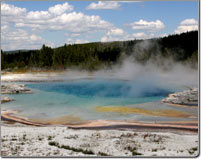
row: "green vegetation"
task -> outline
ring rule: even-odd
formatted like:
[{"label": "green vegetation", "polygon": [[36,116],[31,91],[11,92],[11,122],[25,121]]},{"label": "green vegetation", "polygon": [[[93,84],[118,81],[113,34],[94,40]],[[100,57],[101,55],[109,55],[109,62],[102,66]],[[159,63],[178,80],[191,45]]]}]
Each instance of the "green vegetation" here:
[{"label": "green vegetation", "polygon": [[157,147],[156,149],[152,149],[152,152],[157,152]]},{"label": "green vegetation", "polygon": [[48,136],[48,140],[52,140],[52,136]]},{"label": "green vegetation", "polygon": [[67,145],[63,145],[59,147],[61,148],[74,151],[75,152],[82,152],[84,154],[92,154],[93,155],[94,154],[93,151],[89,150],[83,150],[85,149],[71,147]]},{"label": "green vegetation", "polygon": [[26,134],[23,134],[23,140],[26,140]]},{"label": "green vegetation", "polygon": [[44,139],[38,136],[38,140],[41,141]]},{"label": "green vegetation", "polygon": [[133,147],[128,146],[127,149],[131,152],[132,152],[133,157],[134,156],[139,155],[143,155],[141,153],[137,152],[137,148],[135,147],[131,148]]},{"label": "green vegetation", "polygon": [[138,62],[145,65],[148,60],[153,60],[156,65],[160,65],[164,63],[162,59],[169,59],[180,62],[190,64],[192,67],[197,68],[198,60],[198,31],[193,31],[189,32],[175,35],[171,35],[167,37],[144,40],[137,40],[110,42],[104,43],[98,42],[83,44],[79,44],[65,45],[54,49],[50,47],[43,45],[40,50],[31,50],[5,51],[1,50],[1,56],[2,70],[19,70],[27,70],[35,68],[38,69],[45,69],[60,70],[70,68],[75,68],[91,70],[96,70],[102,68],[110,68],[112,65],[120,62],[127,57],[132,57]]},{"label": "green vegetation", "polygon": [[52,141],[48,143],[50,146],[54,146],[58,147],[59,145],[57,142],[53,141]]},{"label": "green vegetation", "polygon": [[111,156],[103,152],[99,152],[98,155],[103,156]]},{"label": "green vegetation", "polygon": [[195,147],[191,148],[189,151],[188,149],[189,154],[194,154],[198,149],[198,147]]},{"label": "green vegetation", "polygon": [[83,150],[85,149],[71,147],[67,145],[61,145],[60,147],[59,143],[52,141],[48,143],[50,146],[56,146],[56,147],[64,149],[69,150],[76,152],[82,152],[84,154],[89,154],[93,155],[94,154],[93,151],[89,150]]}]

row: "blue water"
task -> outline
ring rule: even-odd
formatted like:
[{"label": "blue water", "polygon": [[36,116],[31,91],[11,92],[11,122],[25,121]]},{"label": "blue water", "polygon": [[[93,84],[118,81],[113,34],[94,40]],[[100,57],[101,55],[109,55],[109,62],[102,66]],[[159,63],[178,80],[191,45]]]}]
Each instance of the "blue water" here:
[{"label": "blue water", "polygon": [[[170,93],[174,92],[175,90],[168,88],[163,87],[156,83],[150,83],[149,80],[131,81],[99,79],[82,79],[78,80],[61,82],[28,83],[26,83],[26,87],[30,88],[34,92],[31,94],[23,94],[9,95],[16,100],[13,102],[7,103],[2,105],[2,108],[9,109],[15,109],[19,110],[21,115],[26,116],[32,118],[51,118],[68,115],[79,117],[85,120],[108,119],[139,119],[146,118],[141,115],[135,115],[131,114],[129,115],[125,115],[114,113],[106,113],[96,112],[95,107],[100,106],[133,106],[148,109],[161,109],[161,105],[159,101]],[[157,102],[150,105],[149,102]]]},{"label": "blue water", "polygon": [[130,98],[136,98],[157,97],[161,97],[166,96],[173,91],[154,85],[142,85],[144,84],[138,85],[141,83],[137,82],[130,81],[116,80],[75,80],[77,81],[72,81],[56,83],[45,83],[27,84],[27,87],[38,89],[48,92],[54,92],[69,95],[74,95],[80,97],[86,97],[91,98],[95,97],[112,98],[123,98],[127,99],[125,101]]}]

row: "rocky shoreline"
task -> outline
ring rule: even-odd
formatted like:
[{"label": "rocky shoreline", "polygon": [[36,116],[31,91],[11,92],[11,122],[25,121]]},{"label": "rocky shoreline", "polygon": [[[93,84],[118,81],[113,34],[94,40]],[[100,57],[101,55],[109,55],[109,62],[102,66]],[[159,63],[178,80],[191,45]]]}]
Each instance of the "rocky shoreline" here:
[{"label": "rocky shoreline", "polygon": [[31,93],[31,90],[25,87],[25,85],[21,84],[2,84],[1,87],[1,93],[4,94],[12,94],[27,93]]},{"label": "rocky shoreline", "polygon": [[[26,93],[24,94],[28,93],[32,93],[30,89],[26,88],[25,85],[21,84],[2,84],[1,87],[1,94],[19,94]],[[7,96],[2,96],[1,99],[1,104],[13,101],[15,100]]]},{"label": "rocky shoreline", "polygon": [[187,106],[198,106],[198,88],[191,88],[193,89],[186,90],[182,92],[178,92],[171,94],[166,98],[162,100],[162,102],[170,104],[175,104]]},{"label": "rocky shoreline", "polygon": [[1,104],[9,102],[14,101],[14,99],[12,99],[6,96],[2,96],[1,99]]}]

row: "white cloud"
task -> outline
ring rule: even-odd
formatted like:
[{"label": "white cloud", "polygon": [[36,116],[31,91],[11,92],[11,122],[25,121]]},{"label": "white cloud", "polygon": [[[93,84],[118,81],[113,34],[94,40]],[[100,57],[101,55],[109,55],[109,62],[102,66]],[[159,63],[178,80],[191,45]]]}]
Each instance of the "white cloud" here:
[{"label": "white cloud", "polygon": [[32,34],[31,36],[30,34],[30,39],[31,41],[35,41],[42,40],[42,38],[41,37],[34,34]]},{"label": "white cloud", "polygon": [[1,26],[2,32],[1,37],[2,41],[1,45],[3,50],[10,50],[27,49],[37,49],[41,48],[42,44],[44,44],[45,43],[47,45],[54,46],[54,44],[50,42],[47,41],[40,36],[37,35],[32,33],[32,34],[22,29],[14,29],[4,25],[5,26]]},{"label": "white cloud", "polygon": [[185,19],[187,20],[183,20],[174,32],[178,34],[179,33],[185,32],[189,31],[198,30],[198,22],[194,19]]},{"label": "white cloud", "polygon": [[145,30],[149,32],[154,32],[159,31],[165,27],[165,26],[162,21],[158,20],[154,21],[146,21],[141,19],[141,20],[128,24],[129,27],[130,25],[133,30]]},{"label": "white cloud", "polygon": [[154,33],[147,34],[143,32],[137,32],[139,33],[134,33],[133,36],[134,38],[139,39],[146,39],[153,38],[155,36]]},{"label": "white cloud", "polygon": [[[56,5],[46,10],[40,11],[28,11],[24,8],[20,8],[13,5],[3,3],[1,7],[2,7],[2,24],[1,28],[3,33],[2,36],[2,47],[8,49],[40,48],[42,44],[50,45],[55,46],[53,43],[49,42],[36,34],[44,31],[57,30],[65,31],[64,35],[70,37],[65,42],[73,44],[82,43],[86,43],[90,41],[84,39],[91,39],[93,35],[104,33],[100,41],[117,41],[130,40],[134,38],[142,38],[151,37],[151,33],[152,33],[161,29],[165,26],[160,20],[152,21],[150,22],[143,20],[129,24],[134,30],[145,30],[148,32],[142,33],[136,33],[132,35],[127,33],[122,28],[117,28],[111,23],[102,19],[100,16],[92,15],[87,15],[81,12],[77,12],[73,11],[73,7],[66,2],[65,3]],[[104,2],[100,2],[94,3],[100,7],[107,9],[116,9],[120,7],[120,2]],[[8,26],[15,26],[15,28],[11,27]]]},{"label": "white cloud", "polygon": [[70,38],[66,40],[66,43],[69,44],[77,44],[88,43],[89,41],[88,40],[80,39],[72,39]]},{"label": "white cloud", "polygon": [[127,33],[123,30],[119,28],[114,28],[116,27],[112,28],[101,38],[101,42],[116,41],[118,41],[129,40],[133,38]]},{"label": "white cloud", "polygon": [[117,41],[133,40],[134,39],[149,39],[155,37],[155,34],[151,32],[151,33],[140,32],[136,33],[130,34],[119,28],[114,28],[112,29],[105,34],[106,35],[101,38],[101,42]]},{"label": "white cloud", "polygon": [[101,38],[101,42],[107,42],[108,40],[109,39],[105,36]]},{"label": "white cloud", "polygon": [[89,4],[90,5],[86,7],[86,9],[91,10],[95,10],[102,9],[100,10],[105,9],[114,9],[112,10],[117,9],[121,6],[120,5],[118,2],[114,1],[100,1],[97,3],[91,2],[93,3]]},{"label": "white cloud", "polygon": [[194,19],[187,19],[185,20],[184,20],[179,24],[184,25],[197,25],[199,23]]},{"label": "white cloud", "polygon": [[88,40],[80,39],[76,39],[75,43],[78,44],[84,43],[88,43],[89,41]]},{"label": "white cloud", "polygon": [[5,16],[15,16],[24,15],[26,12],[26,8],[22,8],[16,7],[13,5],[2,3],[1,6],[1,15],[3,16],[7,15]]},{"label": "white cloud", "polygon": [[138,32],[140,33],[135,33],[132,35],[136,38],[146,38],[148,36],[143,32]]},{"label": "white cloud", "polygon": [[50,12],[44,11],[31,11],[29,12],[28,12],[27,16],[25,18],[28,20],[43,20],[48,19],[52,16],[48,13]]},{"label": "white cloud", "polygon": [[80,34],[71,34],[72,37],[76,37],[81,35]]},{"label": "white cloud", "polygon": [[104,30],[108,30],[111,26],[112,28],[112,24],[108,22],[103,20],[98,16],[93,16],[95,15],[89,16],[82,13],[73,12],[68,14],[63,14],[55,19],[56,20],[52,23],[51,24],[50,28],[54,30],[60,30],[62,29],[67,30],[71,32],[77,33],[84,32],[97,31]]},{"label": "white cloud", "polygon": [[67,2],[61,5],[62,4],[60,4],[53,6],[55,7],[50,7],[48,10],[49,12],[56,15],[60,15],[65,12],[68,11],[72,11],[73,10],[73,6],[69,5]]},{"label": "white cloud", "polygon": [[118,1],[121,3],[133,3],[140,2],[144,2],[142,1],[136,1],[130,0],[132,1]]},{"label": "white cloud", "polygon": [[169,35],[166,33],[162,34],[160,34],[159,37],[163,37],[161,38],[166,37]]},{"label": "white cloud", "polygon": [[[17,27],[28,27],[32,29],[33,30],[64,30],[75,33],[88,32],[92,32],[96,31],[107,30],[114,26],[110,23],[101,19],[101,17],[93,15],[86,15],[80,12],[76,12],[66,13],[67,9],[69,12],[74,7],[70,6],[67,2],[62,5],[57,5],[48,9],[48,11],[36,11],[24,12],[25,11],[23,8],[23,13],[26,15],[22,16],[17,16],[15,15],[8,17],[5,8],[2,12],[2,22],[6,22],[13,23]],[[8,10],[10,10],[15,7],[11,5],[7,4],[9,5],[4,4],[10,9],[6,9]],[[19,7],[18,10],[22,10]],[[58,8],[62,8],[59,11]]]},{"label": "white cloud", "polygon": [[108,38],[108,36],[104,36],[101,38],[101,42],[105,42],[114,41],[118,41],[123,40],[119,37],[113,37],[109,36]]},{"label": "white cloud", "polygon": [[[34,48],[39,48],[43,43],[47,45],[53,45],[53,44],[45,40],[36,34],[40,33],[40,34],[44,31],[58,30],[65,31],[65,35],[67,35],[74,39],[73,37],[85,37],[91,35],[95,35],[95,33],[101,33],[108,32],[111,28],[115,28],[113,24],[107,21],[103,20],[100,16],[92,15],[87,15],[83,13],[73,11],[73,7],[66,2],[65,3],[56,5],[46,10],[38,11],[27,11],[26,8],[20,8],[10,4],[3,3],[1,6],[1,20],[2,24],[1,28],[3,33],[2,34],[2,48],[7,49],[14,49]],[[74,40],[70,41],[74,43],[79,43],[88,42],[87,40],[79,39]],[[109,34],[121,34],[121,30],[115,30]],[[9,32],[5,31],[9,28]]]},{"label": "white cloud", "polygon": [[9,26],[5,24],[6,25],[1,25],[1,30],[2,32],[6,31],[9,27]]},{"label": "white cloud", "polygon": [[125,33],[124,32],[123,30],[118,28],[113,28],[115,29],[112,29],[109,31],[107,33],[108,36],[121,36]]},{"label": "white cloud", "polygon": [[86,8],[88,10],[113,10],[118,9],[122,6],[121,5],[120,3],[129,3],[142,2],[140,1],[98,1],[98,3],[93,2],[89,4]]}]

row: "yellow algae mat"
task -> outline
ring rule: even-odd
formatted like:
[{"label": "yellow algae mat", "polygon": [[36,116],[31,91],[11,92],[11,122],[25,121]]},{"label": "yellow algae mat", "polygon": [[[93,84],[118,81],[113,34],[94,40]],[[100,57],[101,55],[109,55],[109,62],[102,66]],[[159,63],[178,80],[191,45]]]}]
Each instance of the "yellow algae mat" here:
[{"label": "yellow algae mat", "polygon": [[151,110],[149,110],[141,108],[128,107],[120,106],[98,106],[94,109],[98,112],[114,112],[122,114],[139,114],[155,116],[169,117],[184,118],[188,117],[191,115],[180,111],[171,110],[167,109]]},{"label": "yellow algae mat", "polygon": [[78,117],[76,117],[72,115],[67,115],[65,116],[59,117],[51,119],[31,119],[31,121],[38,122],[44,124],[70,124],[68,123],[73,124],[81,124],[87,122]]}]

